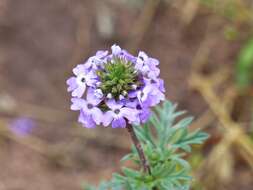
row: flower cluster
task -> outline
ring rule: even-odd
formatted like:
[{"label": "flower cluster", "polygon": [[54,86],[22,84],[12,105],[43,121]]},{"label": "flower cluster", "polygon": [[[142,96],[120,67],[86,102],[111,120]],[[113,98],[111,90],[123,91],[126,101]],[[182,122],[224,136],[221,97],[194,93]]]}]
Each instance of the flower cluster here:
[{"label": "flower cluster", "polygon": [[111,46],[112,53],[110,55],[108,51],[98,51],[95,55],[91,57],[83,64],[77,65],[73,70],[74,76],[67,80],[68,89],[71,93],[72,97],[71,102],[72,100],[71,110],[81,111],[80,112],[78,121],[88,128],[93,128],[97,125],[109,126],[110,125],[114,128],[120,127],[123,128],[128,124],[132,124],[137,125],[146,122],[150,115],[150,108],[165,99],[164,91],[165,92],[163,80],[159,78],[160,71],[157,67],[159,60],[149,57],[144,52],[140,51],[137,57],[130,54],[116,45]]}]

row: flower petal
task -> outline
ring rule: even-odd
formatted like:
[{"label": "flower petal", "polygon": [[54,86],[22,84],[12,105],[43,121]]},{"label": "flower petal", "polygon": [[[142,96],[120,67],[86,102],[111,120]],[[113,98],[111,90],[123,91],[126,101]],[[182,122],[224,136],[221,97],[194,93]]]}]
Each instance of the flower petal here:
[{"label": "flower petal", "polygon": [[159,79],[158,78],[159,82],[159,90],[163,92],[165,92],[164,81],[165,80]]},{"label": "flower petal", "polygon": [[103,114],[101,110],[99,108],[95,107],[91,109],[92,117],[96,124],[99,125],[103,122]]},{"label": "flower petal", "polygon": [[87,107],[87,102],[83,99],[77,98],[73,98],[71,99],[72,105],[71,106],[71,110],[75,110],[74,111],[83,109],[83,108]]},{"label": "flower petal", "polygon": [[160,69],[156,68],[154,70],[150,70],[148,73],[148,77],[152,79],[156,79],[158,77],[160,73]]},{"label": "flower petal", "polygon": [[70,77],[66,82],[68,86],[67,92],[68,91],[69,92],[74,90],[74,89],[78,87],[77,83],[76,82],[76,77]]},{"label": "flower petal", "polygon": [[137,58],[129,53],[125,50],[122,50],[121,53],[123,57],[129,61],[132,61],[130,62],[135,63],[137,59]]},{"label": "flower petal", "polygon": [[121,118],[113,120],[112,124],[112,128],[125,128],[126,126],[126,122],[124,118]]},{"label": "flower petal", "polygon": [[101,99],[102,99],[104,95],[101,89],[96,89],[95,91],[94,89],[94,94],[96,98]]},{"label": "flower petal", "polygon": [[108,126],[111,122],[113,119],[113,112],[111,111],[106,111],[108,112],[104,113],[103,117],[103,121],[102,122],[104,126]]},{"label": "flower petal", "polygon": [[89,86],[94,86],[97,81],[98,83],[97,79],[97,75],[92,71],[91,71],[85,75],[86,84]]},{"label": "flower petal", "polygon": [[102,99],[97,97],[96,95],[95,97],[95,89],[91,88],[88,88],[87,95],[87,102],[93,105],[94,106],[98,105],[102,100]]},{"label": "flower petal", "polygon": [[137,96],[138,91],[134,90],[128,92],[128,97],[131,98],[136,98]]},{"label": "flower petal", "polygon": [[121,114],[130,121],[136,121],[137,117],[139,112],[135,109],[124,107],[120,109]]},{"label": "flower petal", "polygon": [[108,55],[108,51],[106,50],[107,51],[101,50],[100,50],[96,52],[96,57],[98,58],[102,58]]},{"label": "flower petal", "polygon": [[73,72],[76,76],[82,73],[84,74],[88,71],[87,70],[83,64],[78,64],[73,70]]},{"label": "flower petal", "polygon": [[79,87],[72,91],[72,96],[75,97],[81,98],[85,91],[86,87],[84,84],[83,86],[79,86]]},{"label": "flower petal", "polygon": [[148,61],[150,65],[151,64],[155,66],[159,65],[159,60],[158,60],[154,58],[149,57]]},{"label": "flower petal", "polygon": [[141,110],[139,117],[140,117],[140,121],[143,123],[147,122],[147,121],[150,117],[151,116],[151,112],[149,108],[143,108],[145,109]]},{"label": "flower petal", "polygon": [[118,101],[117,103],[114,99],[111,99],[106,101],[106,105],[112,110],[120,109],[123,105],[123,102]]},{"label": "flower petal", "polygon": [[114,44],[115,45],[112,45],[111,49],[112,51],[113,56],[114,55],[118,55],[121,51],[121,49],[118,45]]},{"label": "flower petal", "polygon": [[96,125],[91,116],[87,115],[82,112],[81,111],[78,119],[79,122],[83,124],[84,127],[89,128],[95,128],[96,126]]},{"label": "flower petal", "polygon": [[148,97],[149,93],[152,92],[152,86],[150,85],[146,85],[142,90],[138,91],[137,96],[137,97],[140,102],[144,102]]},{"label": "flower petal", "polygon": [[132,100],[129,100],[125,102],[125,106],[131,108],[136,108],[136,107],[139,103],[137,99],[133,99],[135,100],[130,101]]},{"label": "flower petal", "polygon": [[140,51],[138,55],[138,59],[140,59],[144,61],[147,61],[148,59],[148,57],[146,53],[142,51]]}]

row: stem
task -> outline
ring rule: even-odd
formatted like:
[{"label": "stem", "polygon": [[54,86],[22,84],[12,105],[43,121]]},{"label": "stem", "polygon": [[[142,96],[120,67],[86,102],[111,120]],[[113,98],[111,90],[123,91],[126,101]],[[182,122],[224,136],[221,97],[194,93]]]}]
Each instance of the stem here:
[{"label": "stem", "polygon": [[127,127],[126,127],[136,148],[141,162],[144,170],[144,172],[148,172],[151,176],[151,172],[150,167],[145,157],[145,155],[139,140],[138,139],[134,131],[133,126],[128,124]]}]

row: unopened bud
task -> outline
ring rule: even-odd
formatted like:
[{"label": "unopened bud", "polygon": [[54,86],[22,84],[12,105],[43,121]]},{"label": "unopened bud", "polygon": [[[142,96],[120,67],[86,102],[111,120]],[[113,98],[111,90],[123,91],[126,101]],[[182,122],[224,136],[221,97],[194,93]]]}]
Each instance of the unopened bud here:
[{"label": "unopened bud", "polygon": [[96,89],[95,92],[95,96],[99,98],[102,98],[103,97],[103,93],[101,89]]},{"label": "unopened bud", "polygon": [[107,98],[110,99],[112,98],[112,94],[110,92],[108,95],[107,93]]},{"label": "unopened bud", "polygon": [[123,94],[122,96],[121,94],[119,97],[119,100],[123,100],[124,98]]},{"label": "unopened bud", "polygon": [[137,89],[137,85],[133,84],[135,85],[132,85],[132,87],[135,91]]},{"label": "unopened bud", "polygon": [[122,92],[123,96],[126,96],[128,94],[126,93],[128,92],[124,91]]}]

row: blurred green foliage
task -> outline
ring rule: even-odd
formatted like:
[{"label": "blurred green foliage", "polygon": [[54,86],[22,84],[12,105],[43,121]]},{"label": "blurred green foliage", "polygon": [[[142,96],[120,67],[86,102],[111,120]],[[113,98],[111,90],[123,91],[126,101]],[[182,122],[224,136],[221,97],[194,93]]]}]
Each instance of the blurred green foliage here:
[{"label": "blurred green foliage", "polygon": [[218,0],[199,0],[200,2],[201,3],[206,6],[213,9],[215,11],[217,11],[225,16],[227,16],[229,18],[234,18],[236,15],[238,11],[237,10],[238,6],[236,6],[236,1],[232,0],[226,1],[227,0],[222,1]]},{"label": "blurred green foliage", "polygon": [[231,25],[227,25],[229,26],[225,26],[224,29],[224,35],[226,40],[231,41],[236,40],[239,34],[238,30],[233,26]]},{"label": "blurred green foliage", "polygon": [[242,89],[244,89],[250,87],[253,83],[253,38],[250,38],[242,48],[240,52],[239,53],[237,62],[236,67],[236,79],[238,86]]},{"label": "blurred green foliage", "polygon": [[216,13],[223,16],[231,21],[236,22],[251,22],[253,18],[252,10],[247,1],[235,0],[199,0],[200,3],[210,8]]}]

